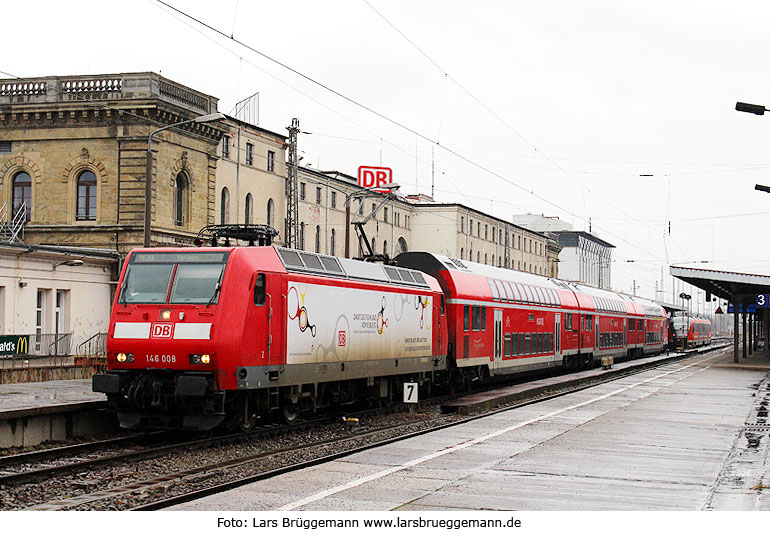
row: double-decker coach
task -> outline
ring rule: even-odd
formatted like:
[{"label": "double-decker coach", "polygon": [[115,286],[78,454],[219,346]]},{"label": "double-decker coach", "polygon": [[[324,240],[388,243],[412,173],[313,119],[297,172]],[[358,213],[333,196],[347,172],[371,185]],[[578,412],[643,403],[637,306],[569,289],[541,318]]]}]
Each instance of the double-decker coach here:
[{"label": "double-decker coach", "polygon": [[422,271],[436,278],[445,294],[449,321],[448,335],[450,344],[448,351],[451,363],[459,369],[475,371],[476,376],[509,374],[524,370],[560,366],[568,369],[585,368],[604,358],[622,358],[660,352],[665,346],[666,313],[664,309],[650,300],[522,272],[495,267],[424,252],[405,252],[394,259],[400,265]]}]

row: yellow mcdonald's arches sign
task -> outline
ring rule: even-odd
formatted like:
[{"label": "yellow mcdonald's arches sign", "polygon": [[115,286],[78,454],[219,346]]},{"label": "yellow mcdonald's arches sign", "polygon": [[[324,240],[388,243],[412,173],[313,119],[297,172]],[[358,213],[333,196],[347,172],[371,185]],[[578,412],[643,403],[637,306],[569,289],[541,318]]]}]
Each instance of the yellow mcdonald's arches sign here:
[{"label": "yellow mcdonald's arches sign", "polygon": [[29,336],[18,336],[17,343],[16,354],[27,354],[29,351]]}]

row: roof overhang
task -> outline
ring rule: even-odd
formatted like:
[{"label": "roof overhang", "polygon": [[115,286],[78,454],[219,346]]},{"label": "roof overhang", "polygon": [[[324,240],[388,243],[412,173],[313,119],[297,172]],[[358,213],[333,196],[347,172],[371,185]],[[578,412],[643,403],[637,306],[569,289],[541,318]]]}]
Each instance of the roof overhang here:
[{"label": "roof overhang", "polygon": [[765,275],[751,274],[684,267],[670,266],[670,272],[672,276],[723,299],[733,302],[758,294],[770,294],[770,276]]}]

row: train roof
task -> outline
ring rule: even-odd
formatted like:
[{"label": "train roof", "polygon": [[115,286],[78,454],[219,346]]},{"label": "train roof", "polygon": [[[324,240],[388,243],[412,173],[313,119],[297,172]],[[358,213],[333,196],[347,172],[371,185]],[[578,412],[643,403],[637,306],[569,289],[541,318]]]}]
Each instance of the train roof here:
[{"label": "train roof", "polygon": [[274,247],[287,272],[307,273],[347,279],[401,285],[423,289],[432,288],[438,289],[438,284],[431,285],[432,278],[427,279],[422,272],[412,269],[331,256],[279,247]]},{"label": "train roof", "polygon": [[[396,257],[396,262],[436,275],[442,271],[447,272],[458,296],[477,293],[482,289],[485,295],[497,301],[516,301],[546,305],[578,306],[584,310],[609,313],[628,314],[637,314],[657,317],[666,316],[663,308],[654,301],[613,291],[515,270],[487,265],[427,252],[405,252]],[[484,277],[489,285],[488,290],[468,281],[462,274]]]},{"label": "train roof", "polygon": [[153,260],[160,260],[164,255],[174,259],[178,256],[184,256],[182,262],[201,262],[194,260],[197,253],[208,255],[219,253],[235,258],[246,258],[251,260],[246,262],[255,262],[258,258],[261,267],[270,271],[280,271],[282,267],[287,273],[303,273],[335,278],[398,285],[420,289],[429,289],[440,292],[440,286],[434,278],[419,271],[412,269],[337,257],[274,246],[231,246],[227,247],[175,248],[171,247],[132,250],[129,257],[130,261],[135,261],[138,255],[145,256],[151,255]]}]

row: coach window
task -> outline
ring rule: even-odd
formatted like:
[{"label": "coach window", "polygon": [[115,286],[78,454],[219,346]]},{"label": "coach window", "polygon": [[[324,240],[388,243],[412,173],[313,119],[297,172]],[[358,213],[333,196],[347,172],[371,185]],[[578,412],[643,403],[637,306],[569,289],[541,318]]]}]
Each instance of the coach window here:
[{"label": "coach window", "polygon": [[445,303],[444,296],[443,293],[440,297],[440,314],[443,316],[445,313]]},{"label": "coach window", "polygon": [[504,335],[504,357],[510,357],[512,354],[512,335],[509,333]]},{"label": "coach window", "polygon": [[481,331],[481,307],[477,306],[472,306],[472,331]]},{"label": "coach window", "polygon": [[486,307],[481,307],[481,331],[486,331]]},{"label": "coach window", "polygon": [[265,304],[266,293],[265,278],[265,274],[259,273],[257,276],[254,287],[254,301],[255,305],[262,306]]},{"label": "coach window", "polygon": [[572,329],[572,314],[570,313],[566,313],[565,316],[565,331],[571,331]]},{"label": "coach window", "polygon": [[464,305],[463,314],[463,327],[464,331],[468,331],[470,326],[470,322],[469,307],[468,305]]}]

